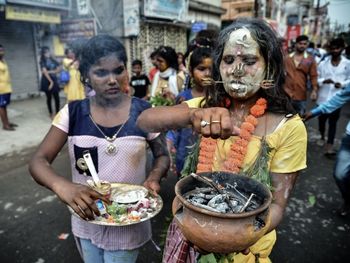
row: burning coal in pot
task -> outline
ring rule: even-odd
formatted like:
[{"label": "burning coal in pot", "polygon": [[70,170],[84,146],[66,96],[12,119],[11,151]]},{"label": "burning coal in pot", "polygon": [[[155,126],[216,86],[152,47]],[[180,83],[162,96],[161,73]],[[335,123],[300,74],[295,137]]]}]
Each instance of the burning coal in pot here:
[{"label": "burning coal in pot", "polygon": [[260,207],[262,203],[259,199],[257,193],[247,193],[240,189],[244,189],[244,186],[239,186],[237,182],[230,183],[226,182],[222,184],[204,176],[198,175],[194,173],[190,175],[197,180],[205,184],[208,187],[198,187],[184,194],[185,199],[195,206],[214,212],[225,213],[240,213],[252,211]]}]

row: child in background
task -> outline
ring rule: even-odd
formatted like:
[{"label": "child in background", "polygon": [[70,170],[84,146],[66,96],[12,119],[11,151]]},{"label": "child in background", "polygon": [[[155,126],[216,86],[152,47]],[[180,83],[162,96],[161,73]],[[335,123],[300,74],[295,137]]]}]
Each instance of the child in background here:
[{"label": "child in background", "polygon": [[80,80],[80,73],[78,69],[79,67],[79,61],[78,61],[74,52],[71,48],[69,48],[65,50],[65,54],[66,56],[63,60],[63,66],[65,70],[69,71],[69,77],[70,75],[69,82],[65,85],[64,90],[65,94],[66,92],[67,100],[68,102],[76,100],[80,100],[85,98],[85,92],[84,87]]},{"label": "child in background", "polygon": [[[189,71],[190,79],[189,86],[177,96],[176,100],[176,104],[179,104],[185,101],[198,97],[204,97],[206,93],[206,89],[208,84],[212,84],[208,81],[212,74],[212,67],[213,61],[211,57],[211,48],[200,47],[191,52],[189,64]],[[184,162],[188,154],[189,150],[189,146],[193,145],[196,141],[197,137],[196,133],[190,128],[181,128],[183,129],[174,130],[167,132],[167,140],[168,148],[171,152],[175,152],[175,158],[176,172],[179,177],[184,165]]]},{"label": "child in background", "polygon": [[132,71],[133,75],[130,82],[130,86],[134,89],[134,93],[133,96],[143,99],[147,100],[148,96],[148,88],[150,84],[150,82],[148,78],[145,74],[141,74],[142,70],[142,61],[140,60],[134,60],[132,63]]}]

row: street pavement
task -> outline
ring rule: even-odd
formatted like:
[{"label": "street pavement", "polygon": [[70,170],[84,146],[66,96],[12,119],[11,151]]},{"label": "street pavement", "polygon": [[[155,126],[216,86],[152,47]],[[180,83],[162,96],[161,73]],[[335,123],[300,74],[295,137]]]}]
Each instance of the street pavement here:
[{"label": "street pavement", "polygon": [[[37,263],[53,263],[64,262],[81,263],[82,261],[75,247],[74,240],[70,230],[70,216],[68,210],[53,193],[35,183],[28,173],[27,163],[35,149],[50,127],[50,121],[47,111],[44,97],[38,97],[14,102],[9,106],[9,118],[20,126],[13,132],[0,130],[0,228],[0,262]],[[283,222],[277,229],[278,239],[271,256],[272,261],[280,263],[327,262],[348,262],[350,254],[350,218],[342,218],[337,216],[335,211],[341,204],[341,197],[332,177],[332,168],[335,161],[324,156],[321,147],[316,145],[317,135],[317,120],[312,120],[307,123],[309,140],[308,147],[308,168],[301,173],[287,208]],[[161,251],[157,251],[157,246],[162,247],[167,226],[171,218],[171,205],[174,194],[175,176],[169,173],[168,177],[161,183],[162,189],[160,194],[164,202],[163,210],[152,220],[154,245],[151,241],[142,247],[137,263],[157,263],[161,261]],[[61,175],[69,178],[70,174],[67,150],[65,147],[52,165]],[[346,123],[350,116],[350,107],[348,104],[342,111],[341,117],[338,125],[336,147],[339,147],[339,140],[345,129]]]}]

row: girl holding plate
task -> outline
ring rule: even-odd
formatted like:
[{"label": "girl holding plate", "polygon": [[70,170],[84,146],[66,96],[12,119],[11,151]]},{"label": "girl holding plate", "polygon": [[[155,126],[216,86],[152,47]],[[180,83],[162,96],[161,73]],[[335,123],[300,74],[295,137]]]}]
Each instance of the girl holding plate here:
[{"label": "girl holding plate", "polygon": [[[86,152],[90,153],[94,165],[101,180],[112,182],[119,182],[144,186],[154,193],[160,192],[160,180],[167,172],[169,165],[169,158],[165,138],[162,134],[144,132],[136,126],[136,120],[143,111],[151,107],[149,103],[137,98],[128,96],[125,92],[128,88],[127,58],[125,49],[119,41],[109,35],[99,35],[90,39],[82,48],[79,67],[82,83],[92,88],[96,92],[95,96],[82,100],[70,102],[56,116],[49,131],[31,160],[29,166],[30,171],[33,177],[37,182],[53,191],[60,199],[74,210],[81,218],[72,216],[72,231],[76,240],[77,246],[85,262],[135,262],[137,257],[139,248],[151,239],[151,225],[149,220],[134,225],[114,227],[92,224],[88,221],[94,219],[94,214],[99,215],[95,200],[99,199],[109,202],[106,198],[86,185],[90,174],[83,157]],[[58,174],[51,165],[54,160],[67,141],[71,164],[72,181]],[[148,176],[146,174],[147,144],[149,145],[154,157],[153,166]]]}]

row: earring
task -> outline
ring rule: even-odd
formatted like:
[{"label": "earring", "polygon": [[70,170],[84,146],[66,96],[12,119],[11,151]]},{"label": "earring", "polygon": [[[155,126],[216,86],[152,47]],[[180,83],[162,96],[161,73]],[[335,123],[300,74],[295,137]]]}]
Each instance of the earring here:
[{"label": "earring", "polygon": [[262,80],[260,84],[260,86],[261,88],[266,90],[267,89],[273,88],[275,85],[274,80],[270,80],[266,79],[264,80]]},{"label": "earring", "polygon": [[266,79],[262,80],[262,83],[261,81],[260,86],[261,88],[266,90],[267,89],[273,88],[275,85],[274,80],[270,79],[269,74],[270,76],[270,70],[269,63],[267,63],[267,74]]}]

